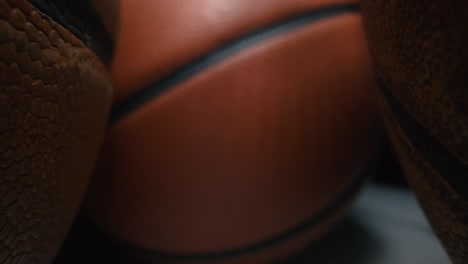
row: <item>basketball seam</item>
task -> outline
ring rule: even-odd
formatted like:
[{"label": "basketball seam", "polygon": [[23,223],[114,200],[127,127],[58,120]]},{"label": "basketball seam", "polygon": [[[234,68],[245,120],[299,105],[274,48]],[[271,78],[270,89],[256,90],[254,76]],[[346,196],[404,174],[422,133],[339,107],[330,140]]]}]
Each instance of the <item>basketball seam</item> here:
[{"label": "basketball seam", "polygon": [[121,252],[121,254],[132,259],[136,258],[142,261],[213,261],[240,257],[274,247],[279,245],[310,230],[315,226],[333,215],[349,203],[362,187],[368,179],[370,174],[375,170],[375,164],[369,163],[362,170],[360,176],[328,205],[323,208],[307,219],[295,226],[289,229],[271,237],[255,243],[235,249],[216,252],[190,253],[182,253],[158,251],[138,246],[126,241],[111,236],[100,231],[94,230],[104,240],[100,245],[105,244],[110,245],[110,252]]},{"label": "basketball seam", "polygon": [[223,60],[236,54],[242,50],[277,36],[297,29],[325,19],[348,13],[355,13],[359,11],[358,5],[353,4],[341,4],[311,10],[295,16],[252,31],[206,54],[183,67],[176,70],[165,77],[155,82],[121,102],[114,106],[111,113],[109,122],[111,126],[116,123],[130,113],[159,95],[169,90],[176,85],[186,80],[200,72],[214,65]]},{"label": "basketball seam", "polygon": [[98,56],[106,65],[110,64],[114,50],[114,45],[111,37],[102,20],[96,12],[89,0],[73,1],[51,0],[26,0],[34,7],[43,14],[62,26],[81,41],[98,55]]},{"label": "basketball seam", "polygon": [[377,75],[377,79],[384,97],[394,116],[398,121],[400,127],[409,141],[414,147],[431,165],[437,172],[442,177],[447,181],[458,194],[466,200],[468,200],[468,176],[468,167],[456,157],[436,138],[430,134],[428,130],[415,119],[398,100],[391,92],[381,77]]}]

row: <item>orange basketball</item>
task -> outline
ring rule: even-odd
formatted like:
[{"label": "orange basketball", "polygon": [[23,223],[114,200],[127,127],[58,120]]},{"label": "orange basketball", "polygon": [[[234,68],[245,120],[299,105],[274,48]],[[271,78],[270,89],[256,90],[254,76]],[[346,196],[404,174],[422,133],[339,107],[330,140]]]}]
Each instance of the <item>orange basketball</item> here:
[{"label": "orange basketball", "polygon": [[210,260],[220,263],[261,263],[282,258],[300,249],[332,228],[345,213],[370,169],[379,145],[380,129],[372,92],[375,85],[356,1],[344,0],[276,0],[237,1],[204,0],[140,1],[127,0],[122,2],[122,28],[113,67],[116,96],[110,127],[95,180],[88,199],[86,211],[92,222],[139,258],[151,263],[162,263],[180,260],[199,263]]}]

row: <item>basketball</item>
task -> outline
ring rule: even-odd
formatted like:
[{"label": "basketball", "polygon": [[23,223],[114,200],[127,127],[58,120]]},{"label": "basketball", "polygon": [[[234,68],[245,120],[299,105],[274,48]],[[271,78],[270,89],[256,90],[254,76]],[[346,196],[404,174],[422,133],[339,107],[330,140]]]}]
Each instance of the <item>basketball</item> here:
[{"label": "basketball", "polygon": [[345,214],[366,179],[372,172],[374,160],[379,151],[381,130],[373,92],[376,85],[366,45],[357,1],[341,0],[292,0],[225,1],[215,0],[187,1],[143,1],[123,0],[121,11],[121,29],[112,68],[115,96],[108,131],[97,170],[87,198],[84,212],[91,223],[120,245],[121,250],[146,263],[204,263],[210,261],[217,263],[263,263],[281,259],[301,249],[333,228]]},{"label": "basketball", "polygon": [[468,84],[468,29],[466,21],[468,1],[439,1],[367,0],[362,2],[364,21],[371,51],[381,86],[380,100],[382,112],[395,150],[405,171],[409,182],[416,194],[434,230],[454,262],[460,264],[468,262],[468,169],[468,109],[468,92],[466,88]]},{"label": "basketball", "polygon": [[110,62],[112,46],[108,32],[90,3],[83,1],[74,4],[70,1],[14,0],[0,0],[0,263],[40,264],[51,263],[78,209],[96,162],[104,134],[111,105],[111,84],[106,63]]}]

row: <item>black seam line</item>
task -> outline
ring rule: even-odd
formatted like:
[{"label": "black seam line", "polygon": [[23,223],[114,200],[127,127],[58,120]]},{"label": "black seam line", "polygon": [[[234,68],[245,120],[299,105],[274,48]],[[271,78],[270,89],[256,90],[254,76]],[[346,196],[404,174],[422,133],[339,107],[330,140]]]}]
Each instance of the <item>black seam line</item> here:
[{"label": "black seam line", "polygon": [[367,165],[357,180],[356,180],[334,200],[326,207],[296,226],[279,234],[257,243],[236,249],[217,252],[196,253],[186,254],[182,253],[166,252],[143,248],[131,244],[127,242],[121,241],[117,242],[119,248],[126,252],[126,255],[135,257],[143,261],[218,261],[222,259],[234,258],[268,249],[281,244],[300,235],[325,221],[335,213],[341,209],[353,199],[360,190],[371,174],[375,172],[375,164],[372,163]]},{"label": "black seam line", "polygon": [[105,26],[103,21],[97,13],[90,0],[82,0],[78,1],[66,0],[28,0],[30,4],[43,14],[47,16],[55,22],[63,27],[80,40],[89,48],[94,51],[104,64],[109,65],[111,61],[114,50],[114,45],[110,33]]},{"label": "black seam line", "polygon": [[378,76],[377,78],[386,101],[393,114],[407,138],[419,153],[427,160],[440,176],[444,178],[458,194],[466,200],[468,200],[468,167],[450,152],[439,140],[432,136],[426,128],[419,123],[395,97],[388,88],[383,79]]},{"label": "black seam line", "polygon": [[109,122],[112,125],[153,98],[170,89],[176,85],[188,79],[196,74],[233,55],[246,48],[276,36],[315,22],[342,14],[360,11],[356,4],[342,4],[315,9],[302,14],[256,30],[247,34],[242,37],[216,49],[198,59],[150,85],[141,91],[133,95],[128,99],[114,106],[112,110]]}]

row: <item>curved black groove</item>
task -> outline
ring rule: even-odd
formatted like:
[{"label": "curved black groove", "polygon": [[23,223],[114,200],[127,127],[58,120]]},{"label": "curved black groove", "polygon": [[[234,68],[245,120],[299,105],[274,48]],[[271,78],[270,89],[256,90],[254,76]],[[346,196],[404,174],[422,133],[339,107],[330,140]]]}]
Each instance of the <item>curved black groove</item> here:
[{"label": "curved black groove", "polygon": [[103,22],[99,17],[89,0],[27,0],[40,11],[68,30],[78,38],[80,39],[97,54],[104,63],[108,65],[110,63],[113,52],[114,45],[110,35]]},{"label": "curved black groove", "polygon": [[[171,252],[163,252],[142,248],[128,242],[117,239],[99,230],[92,224],[83,219],[78,222],[65,242],[58,259],[66,259],[70,256],[80,257],[83,263],[105,263],[109,262],[116,263],[158,263],[161,261],[173,261],[177,262],[194,261],[213,261],[234,258],[261,251],[283,243],[300,235],[325,221],[335,213],[351,202],[368,178],[375,170],[375,164],[371,163],[362,173],[361,177],[359,178],[326,207],[298,225],[277,235],[260,242],[255,243],[241,248],[218,252],[211,252],[192,254],[187,254]],[[65,263],[66,261],[57,261],[56,263]]]},{"label": "curved black groove", "polygon": [[[296,226],[279,234],[256,243],[239,248],[220,252],[207,252],[191,254],[176,253],[170,252],[163,252],[142,248],[125,241],[119,240],[106,234],[98,230],[91,224],[85,221],[77,224],[73,230],[72,234],[65,243],[61,255],[66,257],[68,255],[86,257],[83,261],[87,263],[96,263],[97,260],[104,262],[121,261],[115,263],[140,263],[137,261],[142,261],[142,263],[158,263],[162,261],[217,261],[225,259],[239,257],[251,253],[259,252],[288,241],[324,222],[335,213],[351,202],[360,190],[370,175],[374,173],[376,168],[374,163],[370,163],[361,173],[359,178],[326,207]],[[83,243],[78,241],[86,241],[84,249]],[[76,240],[79,244],[73,244]]]},{"label": "curved black groove", "polygon": [[375,170],[371,167],[364,172],[358,180],[357,180],[329,205],[300,224],[282,233],[257,243],[236,249],[219,252],[204,253],[196,254],[186,254],[163,252],[143,249],[128,245],[126,247],[127,251],[131,254],[139,257],[145,260],[185,261],[202,261],[217,260],[229,258],[233,258],[267,249],[285,242],[303,233],[324,222],[335,213],[349,203],[359,191],[370,174]]},{"label": "curved black groove", "polygon": [[302,14],[254,31],[247,34],[242,37],[223,46],[198,59],[186,66],[177,70],[171,74],[147,87],[141,91],[135,94],[128,99],[118,104],[113,108],[110,119],[110,125],[114,124],[126,115],[130,113],[160,94],[168,90],[172,87],[178,84],[200,72],[248,47],[263,41],[281,34],[286,33],[306,25],[328,18],[346,13],[355,12],[359,10],[358,6],[353,4],[341,4],[312,10]]},{"label": "curved black groove", "polygon": [[447,181],[458,194],[466,200],[468,200],[468,167],[451,153],[441,142],[430,134],[428,130],[424,127],[415,119],[411,115],[406,109],[391,92],[387,87],[384,81],[379,77],[377,77],[382,91],[388,105],[399,124],[400,127],[408,139],[419,152],[431,165],[437,172],[442,177]]}]

